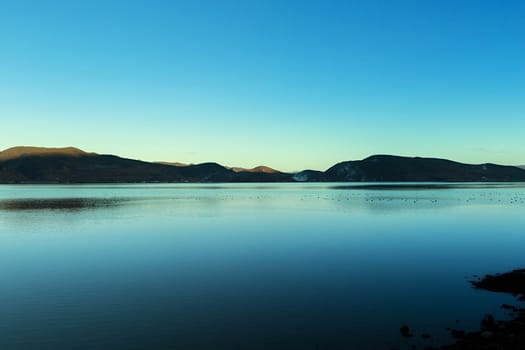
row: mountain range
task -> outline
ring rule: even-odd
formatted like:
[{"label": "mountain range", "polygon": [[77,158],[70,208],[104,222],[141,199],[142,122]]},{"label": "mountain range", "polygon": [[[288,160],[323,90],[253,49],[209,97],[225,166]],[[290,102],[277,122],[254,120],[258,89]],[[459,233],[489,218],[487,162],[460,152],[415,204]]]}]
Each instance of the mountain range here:
[{"label": "mountain range", "polygon": [[353,182],[462,182],[525,181],[525,170],[518,167],[498,165],[489,163],[477,165],[465,164],[444,159],[394,156],[388,155],[375,155],[362,160],[341,162],[324,171],[312,170],[305,170],[295,173],[287,173],[263,166],[248,169],[235,167],[231,168],[215,163],[189,164],[161,162],[148,162],[124,158],[113,155],[91,153],[72,147],[62,148],[14,147],[0,152],[0,183],[144,183],[167,182]]}]

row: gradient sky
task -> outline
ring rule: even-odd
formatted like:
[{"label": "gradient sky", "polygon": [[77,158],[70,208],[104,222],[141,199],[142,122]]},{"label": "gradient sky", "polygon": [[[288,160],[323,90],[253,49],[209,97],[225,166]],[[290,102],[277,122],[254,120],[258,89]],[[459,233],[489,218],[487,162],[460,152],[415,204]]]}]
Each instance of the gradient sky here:
[{"label": "gradient sky", "polygon": [[225,165],[249,167],[264,164],[284,170],[325,169],[336,162],[362,158],[376,153],[442,157],[470,163],[490,162],[525,165],[525,1],[442,0],[386,1],[286,1],[280,0],[240,1],[94,1],[0,1],[0,150],[17,145],[72,146],[100,153],[111,153],[139,159],[190,162],[215,161]]}]

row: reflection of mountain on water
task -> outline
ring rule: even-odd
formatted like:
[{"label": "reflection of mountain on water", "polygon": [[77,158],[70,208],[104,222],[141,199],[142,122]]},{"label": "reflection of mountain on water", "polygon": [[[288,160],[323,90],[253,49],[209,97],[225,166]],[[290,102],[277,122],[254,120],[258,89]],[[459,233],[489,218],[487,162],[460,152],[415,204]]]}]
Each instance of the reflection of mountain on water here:
[{"label": "reflection of mountain on water", "polygon": [[26,199],[20,199],[0,200],[0,210],[12,211],[31,210],[71,210],[71,211],[87,209],[92,209],[116,206],[121,204],[125,201],[129,201],[129,199],[115,198],[34,198],[28,198]]}]

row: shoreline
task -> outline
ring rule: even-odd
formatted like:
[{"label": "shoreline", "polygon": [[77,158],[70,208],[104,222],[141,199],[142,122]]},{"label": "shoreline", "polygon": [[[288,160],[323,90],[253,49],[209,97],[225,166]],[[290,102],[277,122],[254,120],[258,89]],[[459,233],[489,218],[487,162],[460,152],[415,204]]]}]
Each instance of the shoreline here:
[{"label": "shoreline", "polygon": [[[525,349],[525,309],[523,305],[519,306],[506,304],[502,304],[501,307],[510,312],[511,319],[507,320],[495,320],[493,316],[488,314],[484,316],[480,323],[480,329],[476,331],[468,332],[458,329],[448,329],[455,340],[454,343],[437,347],[427,347],[426,350],[464,350],[468,349],[489,350],[521,350]],[[525,302],[525,269],[517,269],[512,271],[504,273],[492,275],[487,275],[477,280],[470,282],[474,288],[488,291],[511,294],[517,298],[517,302]]]}]

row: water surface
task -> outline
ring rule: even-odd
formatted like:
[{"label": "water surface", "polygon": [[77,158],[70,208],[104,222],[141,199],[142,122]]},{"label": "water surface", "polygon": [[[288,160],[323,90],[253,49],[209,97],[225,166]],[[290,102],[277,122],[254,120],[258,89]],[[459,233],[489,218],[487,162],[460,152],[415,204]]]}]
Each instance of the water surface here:
[{"label": "water surface", "polygon": [[99,349],[300,349],[408,349],[416,340],[403,340],[398,333],[401,324],[408,323],[416,334],[432,333],[432,340],[417,340],[421,344],[434,345],[447,340],[446,327],[476,328],[486,311],[502,315],[498,305],[515,301],[511,297],[472,289],[467,282],[472,275],[499,272],[524,266],[525,184],[335,184],[201,184],[0,186],[0,349],[24,350]]}]

